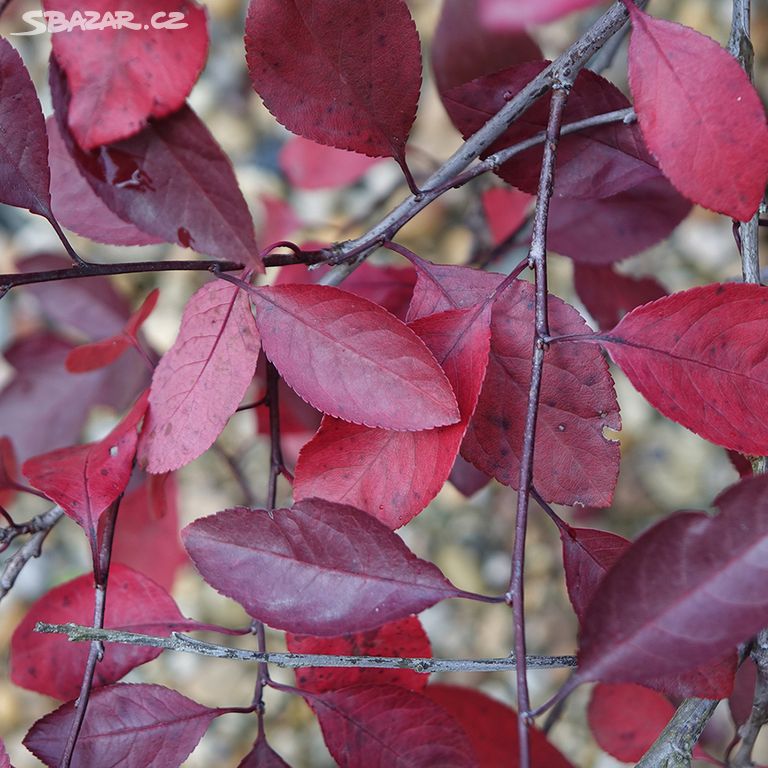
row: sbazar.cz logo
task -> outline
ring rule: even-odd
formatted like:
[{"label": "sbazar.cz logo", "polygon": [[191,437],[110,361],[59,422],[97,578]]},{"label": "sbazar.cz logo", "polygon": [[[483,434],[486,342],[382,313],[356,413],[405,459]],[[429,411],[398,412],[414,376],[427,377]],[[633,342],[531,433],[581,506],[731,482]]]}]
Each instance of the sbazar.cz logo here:
[{"label": "sbazar.cz logo", "polygon": [[180,30],[188,26],[183,13],[158,11],[145,22],[137,20],[134,13],[130,11],[99,12],[95,11],[74,11],[68,18],[65,13],[58,11],[48,11],[34,10],[23,13],[22,18],[32,29],[24,31],[11,33],[12,35],[23,36],[38,35],[46,32],[53,33],[69,32],[74,30],[95,31],[110,29],[146,30],[153,29]]}]

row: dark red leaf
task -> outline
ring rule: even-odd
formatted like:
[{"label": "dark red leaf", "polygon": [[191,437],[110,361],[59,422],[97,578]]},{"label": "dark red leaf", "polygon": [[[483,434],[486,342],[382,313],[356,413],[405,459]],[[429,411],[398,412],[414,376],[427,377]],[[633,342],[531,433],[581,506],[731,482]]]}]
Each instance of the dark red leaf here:
[{"label": "dark red leaf", "polygon": [[626,313],[641,305],[667,295],[665,288],[652,277],[637,278],[617,272],[613,267],[584,265],[576,263],[574,270],[574,288],[590,314],[595,320],[600,330],[608,330],[614,327]]},{"label": "dark red leaf", "polygon": [[0,425],[12,440],[20,461],[54,448],[68,446],[77,441],[90,408],[95,404],[118,405],[121,409],[134,398],[144,372],[140,368],[131,376],[120,370],[120,380],[113,376],[112,369],[77,375],[69,374],[64,367],[65,358],[73,345],[51,334],[42,332],[17,340],[4,354],[6,361],[16,370],[0,394]]},{"label": "dark red leaf", "polygon": [[84,372],[107,366],[119,358],[128,349],[139,344],[137,335],[141,327],[156,305],[159,294],[158,289],[154,289],[148,295],[140,307],[128,320],[122,332],[102,340],[75,347],[68,355],[66,361],[67,370],[71,372]]},{"label": "dark red leaf", "polygon": [[755,664],[749,656],[736,672],[733,690],[728,701],[729,709],[735,726],[737,730],[748,720],[751,715],[757,680],[757,669]]},{"label": "dark red leaf", "polygon": [[291,768],[270,746],[264,737],[260,737],[256,742],[252,750],[243,759],[238,765],[238,768]]},{"label": "dark red leaf", "polygon": [[9,757],[6,750],[4,742],[0,738],[0,768],[12,768]]},{"label": "dark red leaf", "polygon": [[628,540],[618,535],[605,531],[582,528],[574,528],[562,522],[558,525],[562,546],[567,588],[570,601],[581,624],[583,624],[587,608],[597,588],[610,568],[630,545]]},{"label": "dark red leaf", "polygon": [[75,162],[64,144],[55,117],[49,117],[46,121],[48,136],[48,156],[51,178],[51,203],[53,212],[60,224],[80,235],[99,242],[117,245],[146,245],[163,242],[163,240],[143,232],[134,225],[120,218],[104,203],[81,174]]},{"label": "dark red leaf", "polygon": [[[599,354],[585,354],[585,348],[562,344],[553,346],[546,355],[536,438],[536,458],[533,481],[537,489],[547,500],[565,504],[604,507],[611,503],[619,465],[619,444],[605,437],[603,429],[620,429],[619,410],[607,365]],[[510,288],[495,304],[492,325],[491,352],[483,389],[462,447],[462,454],[483,472],[516,489],[519,472],[519,457],[522,449],[533,334],[533,286],[521,281]],[[575,309],[555,297],[549,297],[550,330],[555,334],[586,333],[588,328]]]},{"label": "dark red leaf", "polygon": [[482,0],[447,0],[443,4],[441,14],[432,43],[431,54],[433,71],[441,95],[456,86],[526,61],[541,59],[542,55],[538,45],[521,29],[502,29],[498,25],[486,22],[479,10]]},{"label": "dark red leaf", "polygon": [[217,258],[237,261],[250,266],[260,268],[251,215],[237,183],[231,163],[197,115],[187,105],[162,120],[153,120],[136,136],[86,152],[77,145],[65,125],[69,95],[62,73],[51,63],[51,92],[61,135],[79,170],[96,193],[114,213],[147,234]]},{"label": "dark red leaf", "polygon": [[[334,637],[320,637],[287,633],[286,640],[288,651],[297,654],[349,655],[411,658],[429,658],[432,654],[429,640],[418,618],[411,616],[403,619],[390,622],[370,631]],[[306,667],[295,670],[298,688],[313,693],[320,693],[356,685],[397,685],[416,691],[422,691],[427,683],[428,675],[405,669],[321,668]]]},{"label": "dark red leaf", "polygon": [[291,184],[299,188],[311,190],[345,186],[358,181],[374,163],[378,163],[377,159],[318,143],[300,136],[289,139],[280,151],[279,164]]},{"label": "dark red leaf", "polygon": [[251,615],[274,627],[297,633],[334,636],[342,632],[364,631],[417,612],[444,599],[464,594],[450,584],[435,566],[414,556],[398,536],[368,514],[348,506],[314,499],[297,502],[291,509],[276,510],[273,519],[266,511],[238,508],[197,520],[182,531],[182,540],[201,576],[220,592],[238,601]]},{"label": "dark red leaf", "polygon": [[[584,199],[608,197],[628,190],[659,175],[656,163],[645,147],[638,126],[619,122],[592,128],[561,136],[558,145],[555,179],[555,195]],[[505,105],[510,95],[514,95],[546,67],[547,61],[530,61],[475,80],[452,89],[444,97],[444,103],[451,119],[465,138],[477,131]],[[630,106],[625,96],[611,83],[585,68],[579,74],[567,103],[563,118],[565,124],[598,114],[623,109]],[[551,95],[537,101],[486,151],[487,155],[531,138],[546,129]],[[537,191],[543,146],[537,146],[520,153],[502,165],[498,172],[503,179],[524,191],[533,194]]]},{"label": "dark red leaf", "polygon": [[20,56],[6,39],[0,37],[0,134],[3,138],[0,148],[0,202],[23,208],[50,219],[52,215],[50,207],[50,174],[47,162],[48,148],[43,115],[34,86]]},{"label": "dark red leaf", "polygon": [[[420,41],[404,0],[336,0],[332,3],[316,0],[251,0],[246,23],[246,55],[253,86],[274,116],[292,132],[323,144],[372,156],[391,156],[403,164],[405,144],[416,113],[421,80]],[[291,45],[275,45],[275,40],[291,40]],[[343,18],[343,34],[339,35],[339,23]]]},{"label": "dark red leaf", "polygon": [[373,765],[400,765],[415,768],[475,768],[478,764],[469,740],[460,725],[440,707],[422,695],[398,686],[385,685],[377,686],[358,685],[353,687],[306,697],[318,716],[326,744],[331,754],[341,768],[369,768]]},{"label": "dark red leaf", "polygon": [[[196,746],[211,722],[222,711],[205,707],[172,690],[158,685],[140,684],[118,684],[96,690],[91,695],[85,720],[74,751],[73,765],[82,766],[118,765],[122,768],[147,768],[151,766],[174,768],[179,767]],[[63,753],[74,711],[74,702],[69,702],[35,723],[24,740],[24,745],[48,767],[56,768]]]},{"label": "dark red leaf", "polygon": [[397,430],[421,430],[457,422],[459,417],[455,396],[445,375],[426,346],[411,329],[374,303],[333,287],[308,285],[285,285],[271,288],[262,288],[252,294],[265,352],[287,382],[302,398],[323,412],[351,422]]},{"label": "dark red leaf", "polygon": [[[667,237],[690,212],[691,204],[675,190],[660,172],[658,175],[626,191],[606,198],[586,200],[556,197],[551,200],[547,243],[552,250],[585,264],[609,264],[639,253]],[[638,221],[644,222],[642,227],[637,226]]]},{"label": "dark red leaf", "polygon": [[456,458],[455,462],[449,477],[450,482],[465,496],[469,498],[481,489],[485,487],[492,478],[479,470],[466,460],[459,454]]},{"label": "dark red leaf", "polygon": [[762,102],[739,63],[713,40],[687,27],[648,16],[628,1],[632,25],[629,53],[629,81],[643,137],[666,175],[679,191],[694,202],[744,221],[753,215],[763,197],[768,176],[768,129]]},{"label": "dark red leaf", "polygon": [[[70,643],[65,636],[35,632],[34,627],[37,622],[91,624],[93,617],[94,594],[93,575],[85,574],[49,591],[32,606],[12,636],[10,665],[12,682],[21,687],[61,699],[73,698],[78,694],[89,649],[88,643]],[[184,618],[172,598],[164,589],[147,577],[118,562],[110,570],[106,602],[105,627],[166,637],[174,630],[183,631],[201,627],[195,622]],[[132,669],[157,657],[162,649],[130,645],[112,644],[106,648],[104,658],[96,667],[93,685],[102,686],[115,682]]]},{"label": "dark red leaf", "polygon": [[[138,132],[150,118],[163,118],[182,107],[205,63],[208,44],[205,13],[193,0],[135,0],[131,5],[135,23],[144,29],[106,27],[97,32],[74,28],[70,31],[52,35],[53,53],[68,79],[72,96],[68,118],[69,126],[81,148],[90,149],[126,138]],[[80,11],[76,0],[44,0],[45,11],[60,12],[69,20]],[[88,6],[101,17],[123,8],[117,0],[96,0]],[[180,13],[175,19],[184,28],[166,29],[156,27],[154,21],[158,12],[163,12],[162,22],[174,12]]]},{"label": "dark red leaf", "polygon": [[260,348],[259,336],[247,296],[236,287],[222,281],[214,281],[203,286],[188,300],[176,342],[162,358],[155,370],[149,399],[150,405],[149,417],[140,443],[139,457],[150,473],[162,473],[177,469],[198,457],[212,445],[240,403],[252,379]]},{"label": "dark red leaf", "polygon": [[[606,752],[621,761],[634,763],[640,760],[656,739],[675,713],[675,708],[669,700],[661,694],[639,685],[631,684],[599,684],[593,690],[587,713],[590,728],[599,746]],[[710,757],[698,746],[693,746],[693,757],[698,760],[711,761]]]},{"label": "dark red leaf", "polygon": [[[478,760],[478,768],[497,768],[501,766],[518,767],[518,719],[516,711],[476,690],[457,686],[437,684],[426,686],[425,695],[455,718],[467,733]],[[529,728],[531,764],[534,768],[573,768],[539,729]]]},{"label": "dark red leaf", "polygon": [[180,543],[176,484],[173,476],[169,476],[163,484],[162,509],[157,509],[157,500],[152,498],[151,480],[161,476],[151,476],[137,488],[128,492],[121,501],[112,552],[112,560],[127,565],[154,580],[165,589],[170,591],[179,568],[189,561]]},{"label": "dark red leaf", "polygon": [[676,293],[633,310],[610,332],[601,337],[612,358],[649,402],[666,416],[716,444],[747,454],[762,455],[768,452],[768,424],[761,414],[762,404],[768,397],[768,291],[759,285],[732,284],[708,285]]},{"label": "dark red leaf", "polygon": [[137,430],[147,408],[148,396],[145,392],[124,419],[101,441],[84,445],[61,449],[27,460],[21,469],[32,485],[64,509],[65,513],[83,527],[95,547],[98,519],[126,488],[132,471],[138,437]]},{"label": "dark red leaf", "polygon": [[760,476],[741,481],[714,501],[721,512],[714,517],[698,512],[679,512],[659,523],[635,541],[610,570],[595,593],[583,620],[577,681],[640,682],[685,671],[729,652],[768,622],[768,599],[762,587],[768,544],[768,478]]},{"label": "dark red leaf", "polygon": [[531,195],[512,188],[492,188],[483,193],[482,198],[483,209],[494,245],[501,243],[518,230],[525,221],[533,199]]},{"label": "dark red leaf", "polygon": [[521,0],[511,3],[506,0],[479,0],[481,19],[490,27],[504,29],[519,29],[531,25],[540,24],[554,20],[573,12],[597,4],[601,0]]},{"label": "dark red leaf", "polygon": [[750,460],[742,454],[736,451],[727,450],[726,452],[731,463],[734,468],[738,473],[741,478],[753,476],[754,472],[753,467]]},{"label": "dark red leaf", "polygon": [[356,425],[326,417],[317,434],[301,451],[294,478],[294,498],[319,497],[354,506],[369,513],[391,528],[400,527],[422,511],[441,489],[451,471],[482,386],[488,360],[491,308],[490,303],[433,315],[414,322],[411,327],[427,345],[445,371],[457,397],[461,418],[459,423],[420,432],[397,432]]}]

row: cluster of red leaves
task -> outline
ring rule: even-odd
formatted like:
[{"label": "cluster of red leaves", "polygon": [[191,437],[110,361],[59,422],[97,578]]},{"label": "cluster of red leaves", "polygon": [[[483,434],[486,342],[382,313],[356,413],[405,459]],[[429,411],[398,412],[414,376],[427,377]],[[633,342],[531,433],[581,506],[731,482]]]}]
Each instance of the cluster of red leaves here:
[{"label": "cluster of red leaves", "polygon": [[[405,269],[362,266],[341,289],[318,284],[303,270],[285,270],[272,286],[209,281],[188,300],[176,342],[147,377],[135,373],[136,352],[153,362],[139,330],[158,300],[153,291],[133,315],[103,278],[35,288],[44,313],[88,343],[46,330],[18,341],[4,355],[16,372],[0,395],[0,414],[29,484],[83,527],[95,557],[103,543],[103,516],[123,495],[104,626],[156,635],[211,627],[183,617],[167,591],[186,554],[177,544],[173,473],[209,449],[241,403],[264,355],[280,374],[283,433],[309,437],[296,458],[292,507],[278,510],[230,509],[195,521],[182,532],[184,549],[203,578],[259,621],[287,632],[291,652],[428,658],[430,644],[415,614],[447,598],[491,599],[454,587],[433,564],[414,555],[394,531],[422,512],[450,477],[462,489],[492,478],[518,488],[534,335],[534,288],[524,281],[466,267],[435,265],[414,255]],[[561,137],[549,231],[550,247],[576,261],[575,288],[601,331],[593,332],[576,309],[553,295],[547,301],[553,342],[546,355],[535,445],[534,486],[546,502],[609,507],[619,471],[619,447],[604,431],[620,429],[619,408],[604,351],[659,412],[730,451],[768,455],[768,429],[759,415],[768,396],[768,297],[760,286],[710,285],[668,295],[655,280],[628,278],[611,265],[668,236],[695,203],[744,221],[756,213],[768,176],[768,132],[761,103],[738,64],[714,42],[690,29],[652,18],[627,1],[632,26],[628,73],[637,123],[613,122]],[[0,39],[0,199],[96,240],[119,245],[166,242],[242,263],[246,280],[263,270],[252,220],[228,159],[185,100],[207,57],[205,13],[193,3],[153,3],[141,10],[180,9],[188,23],[184,31],[54,35],[50,79],[55,116],[45,122],[30,78],[11,44]],[[718,497],[716,516],[687,511],[667,517],[632,543],[605,531],[574,528],[559,519],[566,584],[580,627],[578,670],[564,689],[598,680],[588,714],[597,741],[619,759],[637,760],[672,713],[668,696],[729,697],[734,686],[735,648],[768,622],[763,582],[768,544],[768,480],[751,477]],[[246,23],[246,58],[253,85],[275,117],[299,136],[286,144],[279,162],[289,181],[306,189],[354,183],[378,157],[394,157],[413,186],[405,152],[420,93],[422,52],[404,0],[251,0]],[[297,690],[316,714],[330,753],[340,765],[497,766],[516,753],[517,713],[476,691],[436,684],[408,670],[306,670],[297,672]],[[590,0],[545,3],[447,0],[433,41],[432,62],[441,98],[454,125],[468,138],[548,66],[524,28],[590,5]],[[180,766],[213,719],[234,710],[205,707],[166,687],[118,683],[129,670],[157,656],[157,649],[113,646],[96,669],[95,688],[73,758],[77,765]],[[66,700],[77,695],[87,650],[33,631],[36,620],[89,623],[93,592],[87,575],[47,592],[34,606],[12,637],[12,679],[19,685]],[[512,188],[489,191],[482,200],[492,236],[499,243],[520,233],[538,186],[540,147],[511,155],[496,171]],[[609,81],[584,70],[575,81],[564,115],[565,124],[631,106]],[[70,701],[35,724],[24,742],[47,766],[59,762],[76,705]],[[544,97],[487,149],[486,157],[537,136],[547,124],[550,97]],[[98,402],[128,411],[107,436],[88,445],[75,445],[89,408]],[[2,441],[2,503],[21,486],[10,441]],[[569,765],[540,732],[530,729],[534,765]],[[286,765],[261,734],[240,767]],[[27,425],[45,416],[66,409],[53,430],[27,434]],[[60,262],[48,256],[27,260],[20,269],[47,269]],[[72,3],[56,0],[45,7],[72,14]],[[616,713],[634,708],[637,721],[616,722]],[[274,234],[280,213],[266,201]]]}]

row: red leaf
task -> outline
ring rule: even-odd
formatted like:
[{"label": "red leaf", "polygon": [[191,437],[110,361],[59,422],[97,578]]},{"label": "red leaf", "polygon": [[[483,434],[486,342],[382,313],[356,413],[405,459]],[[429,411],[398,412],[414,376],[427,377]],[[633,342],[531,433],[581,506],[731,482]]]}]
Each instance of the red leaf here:
[{"label": "red leaf", "polygon": [[47,162],[48,147],[42,110],[33,84],[20,56],[6,39],[0,39],[0,134],[4,138],[0,147],[0,202],[23,208],[50,219],[52,215],[50,208],[50,174]]},{"label": "red leaf", "polygon": [[[176,768],[182,764],[200,740],[211,722],[222,711],[205,707],[172,690],[158,685],[140,684],[118,684],[93,691],[89,702],[87,714],[74,751],[73,765],[82,766],[119,765],[123,768],[146,768],[150,766]],[[35,723],[24,740],[24,745],[47,766],[54,768],[58,765],[66,742],[74,712],[74,702],[69,702]]]},{"label": "red leaf", "polygon": [[302,189],[312,190],[349,185],[359,180],[377,160],[363,155],[327,146],[298,136],[289,139],[280,151],[279,164],[291,184]]},{"label": "red leaf", "polygon": [[[143,30],[106,27],[97,32],[75,28],[52,36],[53,53],[67,76],[72,94],[68,120],[70,128],[80,146],[89,149],[126,138],[138,132],[150,118],[163,118],[182,106],[204,65],[208,46],[205,13],[193,0],[135,0],[131,5],[135,23],[143,26]],[[75,0],[44,0],[45,11],[62,13],[66,19],[73,19],[81,8]],[[101,18],[123,7],[115,0],[96,0],[88,6]],[[156,28],[154,21],[158,12],[165,12],[162,17],[171,17],[173,11],[181,14],[175,18],[185,27],[173,29]]]},{"label": "red leaf", "polygon": [[[331,3],[315,0],[251,0],[246,23],[246,55],[253,86],[274,116],[292,132],[323,144],[372,156],[391,156],[404,163],[405,143],[416,114],[421,80],[420,41],[404,0],[336,0]],[[275,40],[290,40],[292,44],[275,46]],[[339,23],[343,18],[343,34],[339,35]]]},{"label": "red leaf", "polygon": [[640,682],[689,670],[722,654],[731,653],[738,643],[747,639],[768,621],[768,598],[762,588],[768,544],[768,479],[761,476],[741,481],[714,501],[721,513],[713,517],[700,512],[680,512],[660,522],[634,542],[603,579],[587,609],[582,626],[579,667],[576,681]]},{"label": "red leaf", "polygon": [[[534,467],[534,483],[538,491],[549,500],[561,503],[606,506],[610,503],[618,471],[619,453],[618,444],[603,437],[603,427],[619,429],[620,421],[612,381],[600,354],[585,356],[583,347],[574,350],[571,345],[553,345],[546,355],[536,445],[537,462]],[[533,287],[529,282],[517,281],[494,302],[490,357],[482,392],[462,446],[462,455],[485,473],[514,488],[517,484],[519,469],[517,456],[522,447],[526,403],[529,383],[533,327]],[[468,306],[488,296],[503,279],[501,275],[455,266],[442,266],[423,262],[418,267],[419,276],[408,318],[419,317],[453,306]],[[550,323],[554,333],[586,333],[589,329],[576,310],[555,297],[550,296]]]},{"label": "red leaf", "polygon": [[517,29],[532,25],[545,23],[559,18],[568,14],[597,4],[600,0],[521,0],[511,3],[506,0],[479,0],[481,17],[487,26],[504,29]]},{"label": "red leaf", "polygon": [[304,399],[319,410],[347,421],[396,430],[421,430],[456,422],[459,417],[456,400],[446,377],[425,345],[407,326],[373,303],[336,288],[310,285],[285,285],[280,287],[262,288],[252,294],[265,352],[289,385]]},{"label": "red leaf", "polygon": [[294,498],[319,497],[354,506],[369,513],[391,528],[396,528],[406,523],[424,509],[440,490],[451,471],[482,386],[488,361],[491,307],[489,303],[461,310],[453,310],[421,319],[412,324],[412,328],[427,345],[445,371],[457,397],[461,416],[460,423],[420,432],[397,432],[351,424],[326,417],[317,434],[301,451],[294,478]]},{"label": "red leaf", "polygon": [[[606,752],[621,761],[634,763],[640,760],[656,739],[675,713],[675,707],[662,695],[642,686],[631,684],[599,684],[593,690],[587,713],[590,728],[599,746]],[[693,747],[693,759],[712,762],[709,755],[697,745]]]},{"label": "red leaf", "polygon": [[[599,199],[583,200],[556,197],[551,200],[547,241],[548,247],[560,254],[586,264],[609,264],[639,253],[667,237],[690,212],[691,204],[676,191],[660,172],[649,180],[616,195]],[[637,227],[637,221],[643,221],[643,227]]]},{"label": "red leaf", "polygon": [[745,221],[753,215],[763,197],[768,176],[768,131],[762,102],[738,62],[713,40],[685,26],[650,17],[628,1],[632,25],[629,53],[629,81],[643,137],[665,174],[682,194],[703,206]]},{"label": "red leaf", "polygon": [[373,765],[401,765],[416,768],[429,768],[433,766],[444,768],[473,768],[478,765],[469,741],[461,727],[440,707],[422,695],[397,686],[368,686],[361,685],[317,695],[313,694],[305,696],[318,716],[326,744],[331,754],[341,768],[369,768]]},{"label": "red leaf", "polygon": [[220,592],[238,601],[250,614],[273,627],[301,633],[335,637],[340,632],[365,631],[422,610],[444,599],[464,594],[450,584],[435,566],[411,554],[399,537],[369,515],[350,506],[314,499],[297,502],[292,509],[277,510],[273,518],[265,511],[240,508],[229,510],[195,521],[181,532],[184,545],[204,579]]},{"label": "red leaf", "polygon": [[450,89],[475,79],[526,61],[541,59],[542,55],[538,46],[522,29],[502,29],[492,23],[488,25],[479,10],[482,0],[447,0],[443,4],[431,49],[432,66],[441,96]]},{"label": "red leaf", "polygon": [[[425,695],[455,718],[466,732],[478,759],[478,768],[498,768],[502,766],[518,768],[518,719],[516,711],[476,690],[452,685],[432,684],[426,688]],[[572,768],[571,764],[547,740],[545,734],[534,728],[529,728],[531,764],[535,768]]]},{"label": "red leaf", "polygon": [[[563,550],[563,556],[568,594],[581,626],[585,625],[588,606],[605,575],[630,545],[629,541],[615,534],[598,530],[573,528],[562,522],[559,526]],[[719,699],[728,696],[732,688],[735,670],[735,655],[731,653],[725,657],[680,674],[645,680],[646,685],[669,695],[680,697],[696,697]]]},{"label": "red leaf", "polygon": [[176,342],[161,359],[154,373],[149,399],[150,405],[149,418],[140,442],[139,455],[150,473],[162,473],[180,468],[199,456],[212,445],[240,403],[252,379],[259,353],[259,337],[247,296],[236,287],[221,281],[214,281],[203,286],[188,300]]},{"label": "red leaf", "polygon": [[627,539],[606,531],[582,528],[574,528],[563,522],[558,525],[562,546],[568,596],[581,625],[583,624],[587,608],[596,590],[609,569],[631,544]]},{"label": "red leaf", "polygon": [[768,394],[768,291],[760,286],[734,283],[699,287],[676,293],[633,310],[601,341],[638,391],[666,416],[714,443],[746,454],[761,455],[768,453],[768,424],[760,413]]},{"label": "red leaf", "polygon": [[238,765],[238,768],[291,768],[270,746],[265,739],[261,735],[254,745],[253,749],[248,753]]},{"label": "red leaf", "polygon": [[609,266],[595,266],[576,264],[574,270],[574,287],[579,297],[601,330],[608,330],[614,327],[626,313],[641,305],[667,295],[666,291],[653,277],[637,278],[619,273]]},{"label": "red leaf", "polygon": [[0,768],[12,768],[5,746],[4,742],[0,738]]},{"label": "red leaf", "polygon": [[669,700],[661,694],[644,687],[633,684],[617,684],[613,685],[599,684],[593,690],[588,709],[589,726],[599,746],[606,752],[621,761],[634,763],[642,758],[675,713],[675,708]]},{"label": "red leaf", "polygon": [[13,445],[10,439],[3,435],[0,439],[0,506],[6,507],[12,502],[16,494],[16,484],[19,478],[18,465]]},{"label": "red leaf", "polygon": [[54,214],[61,225],[83,236],[98,242],[119,245],[146,245],[163,242],[117,216],[100,198],[82,175],[65,145],[54,117],[49,117],[46,121],[48,137],[48,159],[50,168],[52,208]]},{"label": "red leaf", "polygon": [[165,589],[170,591],[179,568],[189,561],[179,539],[179,518],[177,504],[177,488],[173,476],[168,477],[163,486],[162,509],[158,510],[150,487],[153,479],[162,476],[150,476],[142,485],[126,494],[121,502],[116,529],[112,555],[112,560],[127,565],[154,580]]},{"label": "red leaf", "polygon": [[[49,591],[34,604],[16,629],[11,640],[11,678],[15,685],[60,699],[69,699],[78,695],[89,648],[88,643],[70,643],[65,636],[34,632],[36,622],[62,623],[71,622],[88,625],[92,622],[94,598],[93,575],[85,574]],[[197,628],[197,623],[184,618],[170,595],[153,581],[119,562],[111,568],[106,601],[105,627],[166,637],[174,630],[182,631]],[[93,685],[102,686],[115,682],[132,669],[157,657],[162,649],[129,645],[111,644],[106,648],[104,658],[96,667]]]},{"label": "red leaf", "polygon": [[95,547],[98,522],[102,514],[124,491],[130,478],[138,439],[137,429],[147,407],[148,393],[144,393],[124,419],[101,441],[84,445],[61,449],[27,460],[21,469],[32,485],[64,509],[65,513],[82,526]]},{"label": "red leaf", "polygon": [[[644,145],[639,129],[636,124],[612,123],[561,136],[558,145],[555,179],[555,195],[579,198],[603,198],[623,192],[660,175],[656,163]],[[547,66],[547,61],[530,61],[474,80],[452,89],[444,96],[444,103],[452,121],[466,138],[478,130],[505,105],[511,95],[516,94]],[[563,120],[566,124],[599,114],[630,107],[628,100],[614,85],[585,68],[578,75],[565,109]],[[484,156],[529,139],[545,130],[547,125],[551,95],[535,102],[486,152]],[[543,149],[540,145],[520,153],[502,165],[497,173],[506,181],[531,195],[537,192]]]},{"label": "red leaf", "polygon": [[259,236],[263,242],[267,244],[290,239],[294,232],[301,227],[301,222],[295,211],[288,202],[282,199],[265,194],[259,197],[259,202],[264,210],[262,223],[258,230]]},{"label": "red leaf", "polygon": [[63,75],[52,61],[51,70],[51,92],[61,135],[80,172],[95,192],[114,213],[147,234],[217,258],[239,261],[245,265],[260,267],[251,215],[237,183],[231,163],[203,123],[187,105],[166,118],[152,121],[139,133],[127,139],[86,152],[77,145],[65,125],[68,107],[68,94]]},{"label": "red leaf", "polygon": [[[355,295],[376,303],[400,319],[405,319],[416,281],[416,270],[410,265],[404,267],[376,265],[364,260],[344,281],[344,290]],[[293,265],[281,268],[273,285],[302,284],[316,284],[330,270],[326,265],[320,265],[311,271],[302,265]]]},{"label": "red leaf", "polygon": [[484,212],[494,244],[501,243],[518,230],[524,222],[531,207],[532,196],[512,188],[492,188],[482,194],[482,203]]},{"label": "red leaf", "polygon": [[128,320],[122,332],[102,340],[82,345],[72,350],[68,355],[66,361],[67,370],[71,372],[84,372],[107,366],[116,360],[128,349],[139,344],[137,335],[141,327],[156,305],[159,294],[158,289],[154,289],[148,295],[140,307]]},{"label": "red leaf", "polygon": [[[428,658],[432,655],[429,640],[418,618],[411,616],[365,632],[327,638],[305,635],[286,634],[287,651],[296,654],[354,655],[366,656]],[[320,693],[356,685],[396,685],[416,691],[422,691],[427,683],[428,675],[405,669],[323,668],[306,667],[295,670],[298,688],[313,693]]]}]

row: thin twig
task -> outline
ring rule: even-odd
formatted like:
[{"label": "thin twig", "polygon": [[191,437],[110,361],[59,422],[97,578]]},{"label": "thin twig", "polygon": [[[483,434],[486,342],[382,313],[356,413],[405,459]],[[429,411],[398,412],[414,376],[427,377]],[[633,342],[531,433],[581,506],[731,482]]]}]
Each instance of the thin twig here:
[{"label": "thin twig", "polygon": [[[261,652],[224,646],[197,640],[175,631],[169,638],[153,636],[113,629],[98,629],[73,623],[53,624],[38,622],[35,627],[35,631],[51,634],[66,634],[70,641],[83,642],[96,640],[100,641],[157,648],[206,656],[251,662],[265,662],[283,668],[315,667],[320,668],[358,668],[407,669],[422,673],[469,671],[479,672],[507,671],[516,667],[515,657],[480,659],[460,659],[358,656],[308,654],[295,654],[275,652]],[[576,666],[576,656],[529,656],[526,660],[526,667],[534,669],[551,669],[570,668]]]},{"label": "thin twig", "polygon": [[9,520],[9,525],[0,528],[0,550],[4,550],[9,544],[19,536],[37,533],[50,530],[56,524],[63,514],[63,510],[59,507],[55,506],[22,523],[15,523],[7,516],[7,512],[3,511],[4,516]]},{"label": "thin twig", "polygon": [[4,562],[0,575],[0,601],[4,598],[14,585],[19,575],[28,562],[32,559],[40,556],[45,539],[56,524],[64,514],[62,509],[57,506],[34,518],[40,526],[36,533]]},{"label": "thin twig", "polygon": [[[95,552],[93,567],[95,584],[94,611],[93,628],[98,629],[103,628],[104,622],[109,571],[111,560],[112,547],[117,516],[122,496],[121,494],[110,506],[105,513],[105,524],[98,548]],[[102,641],[92,639],[79,695],[76,701],[73,719],[62,756],[58,768],[69,768],[86,713],[91,692],[96,665],[104,656],[104,647]]]},{"label": "thin twig", "polygon": [[[513,609],[515,630],[515,653],[518,658],[525,659],[526,651],[524,605],[524,568],[527,516],[533,472],[534,449],[545,348],[544,338],[549,337],[547,291],[546,234],[550,200],[554,185],[555,160],[563,112],[568,98],[569,87],[565,84],[553,92],[537,198],[529,262],[535,271],[535,327],[527,410],[520,466],[512,573],[507,598]],[[530,709],[525,662],[517,667],[517,692],[520,763],[521,768],[528,768],[530,761],[528,733],[528,713]]]},{"label": "thin twig", "polygon": [[624,25],[628,18],[628,12],[622,3],[616,2],[586,33],[523,88],[495,115],[460,147],[426,182],[420,195],[408,197],[363,236],[335,246],[331,262],[340,264],[365,255],[384,241],[391,241],[402,227],[450,186],[452,181],[474,161],[520,117],[526,110],[549,90],[553,83],[572,84],[578,72],[605,43],[614,34]]}]

